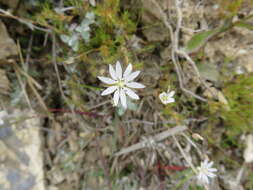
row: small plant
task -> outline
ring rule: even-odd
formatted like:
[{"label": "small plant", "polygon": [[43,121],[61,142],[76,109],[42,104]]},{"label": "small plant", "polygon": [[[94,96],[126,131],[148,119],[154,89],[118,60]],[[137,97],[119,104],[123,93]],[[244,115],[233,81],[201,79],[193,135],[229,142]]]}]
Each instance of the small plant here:
[{"label": "small plant", "polygon": [[67,44],[71,47],[73,51],[77,51],[79,47],[79,42],[80,38],[86,42],[84,43],[89,43],[91,35],[90,33],[91,31],[90,25],[94,24],[95,22],[95,14],[92,12],[88,12],[85,17],[82,21],[80,25],[76,26],[73,25],[69,27],[68,25],[66,26],[70,29],[69,31],[70,35],[66,35],[64,34],[60,36],[61,40]]}]

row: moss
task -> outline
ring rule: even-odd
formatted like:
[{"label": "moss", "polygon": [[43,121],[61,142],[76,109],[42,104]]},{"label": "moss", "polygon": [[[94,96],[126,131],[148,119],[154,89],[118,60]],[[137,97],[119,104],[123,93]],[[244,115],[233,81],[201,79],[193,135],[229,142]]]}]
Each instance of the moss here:
[{"label": "moss", "polygon": [[233,137],[244,132],[248,132],[252,130],[253,106],[253,74],[250,74],[246,75],[241,75],[231,82],[228,82],[225,86],[223,90],[226,97],[227,97],[229,104],[229,110],[223,110],[222,114],[222,118],[224,119],[226,124],[228,128],[227,133],[228,135]]},{"label": "moss", "polygon": [[225,126],[225,133],[222,139],[225,142],[219,142],[225,147],[230,146],[234,146],[239,143],[237,139],[238,135],[252,131],[253,121],[252,123],[253,113],[253,74],[240,75],[232,80],[225,83],[223,88],[223,92],[228,101],[228,105],[224,106],[216,102],[211,102],[209,105],[209,111],[210,117],[209,122],[209,126],[215,127]]}]

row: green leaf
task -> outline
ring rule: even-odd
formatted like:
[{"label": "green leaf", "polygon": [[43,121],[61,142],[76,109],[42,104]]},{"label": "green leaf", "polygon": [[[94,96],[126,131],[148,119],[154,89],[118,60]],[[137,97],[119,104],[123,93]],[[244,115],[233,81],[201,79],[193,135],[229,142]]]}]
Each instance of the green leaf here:
[{"label": "green leaf", "polygon": [[60,37],[63,42],[68,43],[68,42],[70,39],[70,37],[66,35],[62,34],[64,35],[60,35]]},{"label": "green leaf", "polygon": [[85,32],[81,34],[82,37],[85,42],[88,43],[90,39],[90,33],[89,32]]},{"label": "green leaf", "polygon": [[235,26],[245,28],[251,30],[253,30],[253,23],[252,23],[241,21],[237,23],[236,22]]},{"label": "green leaf", "polygon": [[124,114],[126,111],[126,109],[120,104],[118,105],[116,110],[118,115],[120,116],[124,115]]},{"label": "green leaf", "polygon": [[191,53],[196,51],[200,48],[213,36],[218,32],[219,32],[220,29],[215,29],[213,30],[212,30],[201,32],[195,35],[190,39],[192,40],[189,40],[185,48],[185,50],[187,53]]},{"label": "green leaf", "polygon": [[133,111],[137,111],[138,107],[138,105],[130,100],[131,99],[127,99],[127,103],[128,109]]}]

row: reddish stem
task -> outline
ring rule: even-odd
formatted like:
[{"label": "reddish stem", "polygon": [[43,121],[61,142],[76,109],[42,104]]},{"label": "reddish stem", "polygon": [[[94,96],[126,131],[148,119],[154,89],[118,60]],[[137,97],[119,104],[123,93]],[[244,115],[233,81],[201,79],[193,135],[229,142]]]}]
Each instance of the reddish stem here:
[{"label": "reddish stem", "polygon": [[182,171],[188,168],[184,166],[167,165],[163,165],[159,164],[158,163],[157,168],[164,170],[178,171]]}]

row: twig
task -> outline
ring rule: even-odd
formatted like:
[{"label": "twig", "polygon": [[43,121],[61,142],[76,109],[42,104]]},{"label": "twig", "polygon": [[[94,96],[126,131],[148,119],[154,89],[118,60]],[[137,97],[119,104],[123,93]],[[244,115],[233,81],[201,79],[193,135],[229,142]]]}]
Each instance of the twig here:
[{"label": "twig", "polygon": [[[41,96],[39,94],[37,90],[34,86],[35,86],[39,89],[42,89],[41,85],[34,80],[31,76],[20,68],[17,63],[13,62],[15,71],[18,73],[18,72],[22,74],[26,77],[29,88],[30,87],[37,98],[40,104],[43,108],[46,112],[47,111],[47,107]],[[23,66],[24,64],[24,62],[22,54],[20,48],[20,46],[18,46],[19,54],[21,63],[22,63]],[[26,86],[22,87],[25,88],[25,87]]]},{"label": "twig", "polygon": [[25,72],[15,63],[14,65],[15,65],[18,71],[22,74],[33,84],[39,89],[42,90],[43,88],[42,87],[35,79]]},{"label": "twig", "polygon": [[27,53],[25,63],[27,66],[28,67],[31,54],[32,47],[33,41],[33,37],[34,37],[33,33],[32,33],[30,38],[27,50]]},{"label": "twig", "polygon": [[93,106],[87,109],[90,110],[95,109],[101,106],[105,105],[112,102],[110,101],[112,100],[107,100],[103,102]]},{"label": "twig", "polygon": [[214,93],[202,78],[197,67],[195,63],[191,58],[186,52],[181,50],[177,50],[177,53],[180,54],[185,57],[188,62],[189,62],[197,75],[197,76],[200,81],[206,88],[207,89],[208,89],[211,94],[215,97],[216,95]]},{"label": "twig", "polygon": [[[177,134],[186,130],[187,130],[187,127],[185,126],[177,126],[175,127],[167,130],[156,135],[152,137],[148,137],[147,139],[152,139],[156,142],[162,141],[170,136]],[[113,155],[118,156],[125,154],[141,149],[145,147],[146,143],[146,141],[143,141],[138,143],[123,149]]]},{"label": "twig", "polygon": [[[156,0],[153,0],[154,5],[158,8],[159,12],[162,17],[162,20],[164,24],[168,29],[170,33],[170,38],[172,43],[172,47],[171,54],[172,62],[174,65],[178,77],[179,83],[179,85],[182,91],[202,101],[206,102],[208,100],[200,96],[185,88],[184,85],[182,75],[183,75],[180,66],[178,62],[178,57],[179,45],[178,47],[179,41],[179,36],[180,30],[182,27],[182,13],[180,7],[180,2],[179,0],[175,0],[176,9],[177,15],[177,24],[175,32],[173,32],[173,28],[169,22],[169,20],[167,16],[163,11],[160,6],[157,2]],[[192,65],[194,70],[196,70],[195,64],[192,64],[192,61],[191,64]],[[198,71],[197,74],[199,73]]]},{"label": "twig", "polygon": [[204,156],[203,155],[201,151],[195,143],[184,133],[182,133],[182,137],[183,135],[189,143],[196,149],[200,157]]},{"label": "twig", "polygon": [[[32,109],[32,107],[31,103],[29,99],[29,97],[26,91],[26,82],[23,82],[23,81],[18,71],[17,72],[17,68],[14,67],[15,72],[19,82],[22,88],[22,90],[28,105],[29,105],[30,109]],[[21,48],[19,42],[17,43],[17,47],[20,59],[21,64],[24,65],[24,61],[23,56],[21,50]]]},{"label": "twig", "polygon": [[47,113],[47,107],[41,96],[39,94],[37,90],[34,86],[35,86],[40,89],[42,89],[42,87],[30,76],[20,68],[17,64],[17,63],[14,62],[14,69],[22,74],[27,78],[27,82],[29,86],[30,87],[37,98],[40,104]]},{"label": "twig", "polygon": [[32,106],[27,93],[26,90],[25,84],[23,82],[20,76],[20,75],[16,69],[14,68],[16,75],[21,86],[23,94],[24,94],[26,100],[28,105],[29,105],[30,109],[32,109]]},{"label": "twig", "polygon": [[30,28],[32,30],[36,29],[44,32],[50,33],[53,31],[50,29],[48,29],[37,26],[32,23],[34,22],[27,19],[20,18],[11,14],[11,13],[2,9],[0,9],[0,13],[3,13],[1,14],[0,15],[14,19],[18,21],[23,24],[27,25],[29,29]]},{"label": "twig", "polygon": [[58,68],[57,66],[56,55],[56,38],[54,33],[52,33],[52,61],[54,65],[54,67],[56,74],[57,79],[60,91],[63,98],[65,99],[65,96],[62,88],[61,81]]},{"label": "twig", "polygon": [[173,138],[177,146],[184,158],[190,166],[195,173],[197,174],[198,173],[197,170],[192,163],[188,157],[185,153],[183,149],[179,143],[176,137],[173,135]]}]

